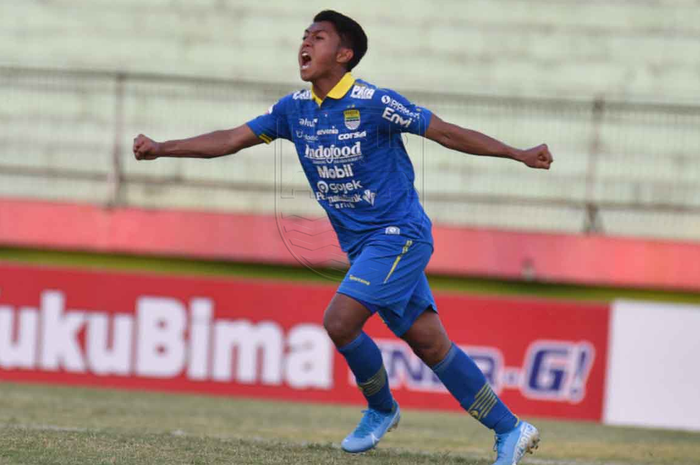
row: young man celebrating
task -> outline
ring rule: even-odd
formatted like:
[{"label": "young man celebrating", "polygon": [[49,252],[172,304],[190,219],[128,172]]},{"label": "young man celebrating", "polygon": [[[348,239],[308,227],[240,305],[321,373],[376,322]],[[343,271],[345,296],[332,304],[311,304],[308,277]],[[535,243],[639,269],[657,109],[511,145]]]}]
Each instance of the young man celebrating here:
[{"label": "young man celebrating", "polygon": [[367,51],[367,37],[359,24],[342,14],[329,10],[319,13],[304,34],[298,57],[301,79],[312,84],[310,90],[299,91],[280,99],[267,113],[234,129],[219,131],[187,139],[158,143],[140,134],[134,141],[133,152],[138,160],[151,160],[161,157],[212,158],[236,153],[245,148],[280,138],[293,142],[305,173],[320,205],[325,209],[351,266],[324,314],[324,326],[339,352],[344,356],[370,406],[355,429],[342,441],[342,448],[350,453],[371,450],[387,432],[398,425],[401,410],[391,394],[380,350],[362,330],[365,323],[375,312],[433,371],[468,413],[496,433],[497,465],[513,465],[539,444],[538,429],[513,415],[492,390],[474,361],[449,339],[441,323],[424,270],[433,251],[431,223],[423,209],[414,186],[414,171],[400,135],[406,132],[426,137],[448,148],[468,154],[509,158],[536,169],[548,169],[553,161],[546,144],[525,150],[515,149],[485,135],[445,122],[425,108],[416,106],[397,93],[354,78],[350,73]]}]

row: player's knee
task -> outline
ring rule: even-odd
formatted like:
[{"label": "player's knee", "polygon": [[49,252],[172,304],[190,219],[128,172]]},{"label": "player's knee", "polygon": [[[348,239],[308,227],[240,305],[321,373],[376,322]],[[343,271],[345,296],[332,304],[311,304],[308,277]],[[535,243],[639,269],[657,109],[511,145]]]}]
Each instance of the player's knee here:
[{"label": "player's knee", "polygon": [[332,340],[337,347],[341,347],[350,343],[359,335],[359,331],[343,318],[337,315],[327,312],[324,316],[323,326],[331,340]]},{"label": "player's knee", "polygon": [[323,321],[324,328],[331,339],[338,348],[347,345],[360,335],[364,322],[372,315],[363,305],[353,299],[342,294],[336,294],[326,310],[324,314]]},{"label": "player's knee", "polygon": [[443,360],[449,350],[449,345],[447,346],[439,341],[433,341],[423,344],[411,344],[411,347],[414,353],[427,365],[431,367],[438,364],[439,362]]},{"label": "player's knee", "polygon": [[429,366],[435,365],[440,362],[438,359],[439,355],[437,350],[433,347],[412,347],[414,353],[425,363]]}]

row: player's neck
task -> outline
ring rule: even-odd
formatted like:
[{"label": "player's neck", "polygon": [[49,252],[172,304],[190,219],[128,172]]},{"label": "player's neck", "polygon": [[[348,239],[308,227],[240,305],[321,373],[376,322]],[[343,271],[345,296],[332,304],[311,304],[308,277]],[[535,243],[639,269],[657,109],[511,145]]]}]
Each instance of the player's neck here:
[{"label": "player's neck", "polygon": [[332,89],[334,88],[347,72],[344,68],[337,68],[326,75],[317,79],[312,82],[313,91],[316,96],[323,100]]}]

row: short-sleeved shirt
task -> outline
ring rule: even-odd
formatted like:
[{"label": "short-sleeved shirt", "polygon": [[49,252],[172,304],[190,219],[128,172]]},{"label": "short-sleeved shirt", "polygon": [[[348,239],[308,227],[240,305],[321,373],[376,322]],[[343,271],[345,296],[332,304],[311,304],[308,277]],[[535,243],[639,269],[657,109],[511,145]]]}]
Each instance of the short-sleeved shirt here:
[{"label": "short-sleeved shirt", "polygon": [[388,89],[382,89],[364,81],[355,79],[348,72],[322,101],[310,90],[302,90],[283,97],[264,114],[247,123],[253,132],[267,144],[280,137],[294,143],[299,159],[316,199],[326,212],[337,235],[342,249],[350,255],[359,252],[366,241],[378,235],[398,235],[412,240],[432,243],[431,222],[421,205],[414,184],[415,176],[413,167],[402,139],[403,132],[424,136],[433,114],[427,109],[414,105],[398,93]]}]

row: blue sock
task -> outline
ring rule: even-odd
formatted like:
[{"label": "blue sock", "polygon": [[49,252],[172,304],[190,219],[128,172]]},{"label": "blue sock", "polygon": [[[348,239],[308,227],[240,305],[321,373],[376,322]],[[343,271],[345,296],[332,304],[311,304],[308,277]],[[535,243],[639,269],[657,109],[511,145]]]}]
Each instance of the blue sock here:
[{"label": "blue sock", "polygon": [[517,425],[518,420],[495,394],[487,382],[485,377],[474,361],[457,346],[453,343],[445,358],[432,368],[434,372],[453,396],[467,412],[486,426],[499,434],[512,430]]},{"label": "blue sock", "polygon": [[357,381],[359,387],[368,402],[370,408],[381,411],[389,412],[393,409],[394,401],[390,390],[386,371],[384,367],[380,350],[371,338],[362,332],[357,338],[345,346],[338,348],[339,352],[344,356]]}]

